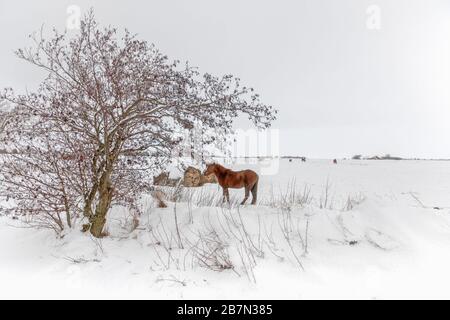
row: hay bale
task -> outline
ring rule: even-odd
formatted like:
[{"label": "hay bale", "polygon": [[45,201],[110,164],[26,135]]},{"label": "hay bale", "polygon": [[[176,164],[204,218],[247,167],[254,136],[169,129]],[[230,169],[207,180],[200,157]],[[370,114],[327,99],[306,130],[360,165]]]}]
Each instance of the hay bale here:
[{"label": "hay bale", "polygon": [[199,169],[194,167],[190,166],[185,170],[183,181],[181,178],[177,178],[171,179],[168,172],[163,172],[157,176],[153,177],[153,186],[167,186],[176,187],[181,184],[186,187],[198,187],[203,185],[206,183],[217,183],[217,180],[214,174],[208,176],[204,176]]},{"label": "hay bale", "polygon": [[158,186],[170,186],[174,187],[179,185],[181,178],[169,178],[169,173],[167,172],[163,172],[157,176],[156,175],[153,179],[153,185]]},{"label": "hay bale", "polygon": [[153,184],[157,186],[165,186],[169,178],[169,173],[167,172],[163,172],[158,175],[159,176],[154,176],[153,179]]},{"label": "hay bale", "polygon": [[201,182],[202,184],[209,183],[217,183],[217,179],[215,175],[213,174],[206,176],[205,175],[201,175]]},{"label": "hay bale", "polygon": [[203,175],[199,169],[189,166],[185,171],[184,175],[183,184],[186,187],[198,187],[203,185],[206,183],[217,183],[217,181],[215,175],[205,176]]},{"label": "hay bale", "polygon": [[183,185],[186,187],[197,187],[202,185],[201,182],[201,177],[202,175],[200,170],[196,168],[190,166],[185,170],[184,174]]}]

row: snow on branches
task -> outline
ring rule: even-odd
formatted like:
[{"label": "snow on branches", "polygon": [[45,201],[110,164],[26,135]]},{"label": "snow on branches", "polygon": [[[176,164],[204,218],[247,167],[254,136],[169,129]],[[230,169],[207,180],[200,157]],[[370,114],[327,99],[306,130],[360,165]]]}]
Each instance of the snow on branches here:
[{"label": "snow on branches", "polygon": [[107,213],[112,204],[118,203],[138,211],[137,199],[148,189],[151,173],[162,168],[173,159],[172,151],[181,143],[181,137],[174,133],[193,128],[197,122],[209,132],[216,132],[216,136],[208,134],[201,144],[210,145],[231,133],[234,119],[241,114],[246,115],[257,128],[267,128],[275,117],[276,111],[270,106],[263,104],[253,89],[240,85],[240,80],[230,75],[219,77],[208,74],[200,74],[196,68],[171,61],[153,45],[138,39],[127,30],[121,34],[113,27],[99,27],[92,12],[82,20],[79,34],[73,37],[55,31],[52,38],[46,39],[40,34],[33,36],[34,48],[17,50],[18,57],[47,72],[47,76],[36,92],[17,94],[11,89],[4,90],[0,98],[14,106],[13,114],[6,125],[0,142],[13,152],[2,156],[1,191],[15,202],[14,212],[46,217],[45,221],[58,230],[71,225],[74,218],[83,216],[89,221],[88,226],[94,236],[101,237]]}]

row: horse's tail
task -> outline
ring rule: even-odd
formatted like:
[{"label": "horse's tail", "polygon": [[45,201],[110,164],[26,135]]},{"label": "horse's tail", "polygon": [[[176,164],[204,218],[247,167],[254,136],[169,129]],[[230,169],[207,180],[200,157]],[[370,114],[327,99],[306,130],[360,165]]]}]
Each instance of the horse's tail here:
[{"label": "horse's tail", "polygon": [[258,188],[258,180],[259,180],[257,177],[256,181],[253,186],[251,190],[253,192],[257,192]]}]

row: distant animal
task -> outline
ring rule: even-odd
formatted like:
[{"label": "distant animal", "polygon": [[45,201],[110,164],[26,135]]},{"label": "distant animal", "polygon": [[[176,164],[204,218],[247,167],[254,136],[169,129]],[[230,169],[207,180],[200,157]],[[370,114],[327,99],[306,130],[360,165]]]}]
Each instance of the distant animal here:
[{"label": "distant animal", "polygon": [[337,159],[334,159],[333,162],[335,164],[337,164]]},{"label": "distant animal", "polygon": [[252,194],[252,200],[251,204],[255,206],[257,199],[257,195],[258,183],[259,177],[257,173],[251,170],[235,171],[226,168],[219,164],[214,163],[208,164],[204,173],[205,176],[212,174],[216,176],[218,183],[223,189],[223,203],[226,199],[228,203],[230,202],[228,189],[231,188],[236,189],[245,188],[245,196],[241,204],[242,206],[246,202],[249,197],[250,191]]}]

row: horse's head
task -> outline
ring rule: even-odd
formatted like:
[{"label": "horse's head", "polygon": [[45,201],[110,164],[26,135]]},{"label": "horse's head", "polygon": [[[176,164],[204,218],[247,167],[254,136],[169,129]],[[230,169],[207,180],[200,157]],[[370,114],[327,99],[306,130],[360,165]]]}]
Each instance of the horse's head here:
[{"label": "horse's head", "polygon": [[204,176],[208,176],[215,173],[216,164],[214,163],[209,163],[211,164],[206,164],[206,168],[203,174]]}]

